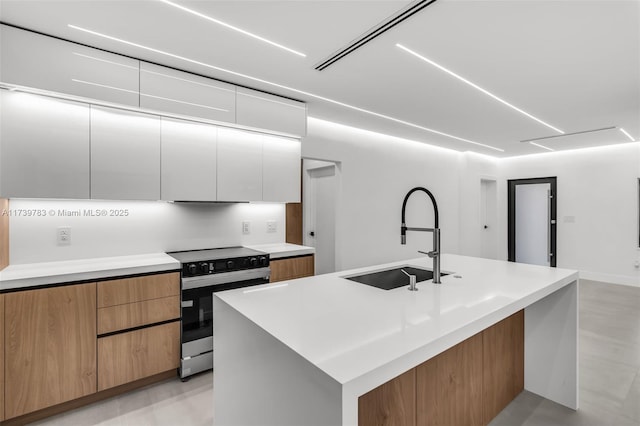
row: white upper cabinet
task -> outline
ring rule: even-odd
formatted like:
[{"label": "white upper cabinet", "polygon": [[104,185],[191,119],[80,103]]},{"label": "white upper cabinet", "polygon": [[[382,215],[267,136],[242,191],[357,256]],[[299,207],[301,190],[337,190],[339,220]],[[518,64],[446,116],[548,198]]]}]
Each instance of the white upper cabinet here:
[{"label": "white upper cabinet", "polygon": [[91,106],[91,199],[145,200],[160,200],[160,116],[129,112],[112,108]]},{"label": "white upper cabinet", "polygon": [[0,196],[7,198],[13,197],[36,198],[89,198],[89,106],[84,104],[24,93],[0,90]]},{"label": "white upper cabinet", "polygon": [[215,126],[186,121],[162,118],[161,135],[161,200],[193,201],[216,201],[217,159],[217,127]]},{"label": "white upper cabinet", "polygon": [[272,136],[263,136],[263,201],[280,202],[300,202],[301,162],[301,144],[299,140],[285,138]]},{"label": "white upper cabinet", "polygon": [[218,131],[218,190],[217,197],[219,201],[257,201],[262,200],[262,134],[220,127]]},{"label": "white upper cabinet", "polygon": [[285,133],[295,136],[302,136],[306,135],[306,104],[253,90],[240,87],[237,88],[236,109],[236,120],[237,124]]},{"label": "white upper cabinet", "polygon": [[0,78],[2,82],[24,86],[137,107],[139,106],[139,61],[118,55],[18,29],[2,25],[0,29]]},{"label": "white upper cabinet", "polygon": [[140,107],[189,116],[227,122],[235,122],[235,112],[236,94],[234,85],[229,84],[164,67],[142,62],[140,66]]}]

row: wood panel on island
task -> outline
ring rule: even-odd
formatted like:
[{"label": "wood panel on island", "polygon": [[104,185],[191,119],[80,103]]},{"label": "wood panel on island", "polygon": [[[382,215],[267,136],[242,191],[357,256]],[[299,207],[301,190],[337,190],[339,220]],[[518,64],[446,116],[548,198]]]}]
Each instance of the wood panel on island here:
[{"label": "wood panel on island", "polygon": [[422,426],[455,425],[485,426],[524,389],[524,311],[520,311],[363,395],[358,399],[358,426]]},{"label": "wood panel on island", "polygon": [[5,343],[0,355],[0,372],[6,373],[6,378],[0,373],[0,403],[4,399],[0,416],[3,425],[23,424],[119,394],[170,377],[176,377],[180,354],[180,276],[179,271],[137,276],[84,284],[63,284],[52,287],[0,294],[0,330],[0,340]]}]

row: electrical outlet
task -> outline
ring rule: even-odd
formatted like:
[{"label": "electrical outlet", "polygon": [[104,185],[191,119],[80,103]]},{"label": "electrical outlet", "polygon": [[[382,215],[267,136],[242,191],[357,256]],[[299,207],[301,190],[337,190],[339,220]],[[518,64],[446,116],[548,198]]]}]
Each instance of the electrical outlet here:
[{"label": "electrical outlet", "polygon": [[61,246],[64,245],[70,245],[71,243],[71,227],[58,227],[57,232],[57,244]]},{"label": "electrical outlet", "polygon": [[267,221],[267,232],[269,233],[273,233],[277,232],[277,222],[275,221]]},{"label": "electrical outlet", "polygon": [[243,221],[242,224],[242,233],[245,234],[250,234],[250,222],[248,221]]}]

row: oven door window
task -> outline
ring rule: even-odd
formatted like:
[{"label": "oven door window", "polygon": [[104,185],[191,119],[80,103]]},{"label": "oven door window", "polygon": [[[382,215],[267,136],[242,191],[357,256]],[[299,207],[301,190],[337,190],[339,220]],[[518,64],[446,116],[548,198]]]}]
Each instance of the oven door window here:
[{"label": "oven door window", "polygon": [[213,326],[212,291],[211,287],[205,287],[196,289],[182,290],[182,342],[184,343],[206,337],[212,336]]},{"label": "oven door window", "polygon": [[185,290],[182,291],[182,343],[188,342],[211,336],[213,335],[213,315],[212,296],[213,292],[228,290],[256,285],[268,283],[268,279],[256,279],[218,285]]}]

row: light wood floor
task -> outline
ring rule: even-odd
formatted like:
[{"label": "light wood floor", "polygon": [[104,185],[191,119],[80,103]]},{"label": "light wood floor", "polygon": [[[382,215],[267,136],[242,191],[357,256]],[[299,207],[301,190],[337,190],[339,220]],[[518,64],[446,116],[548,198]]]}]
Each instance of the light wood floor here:
[{"label": "light wood floor", "polygon": [[[552,426],[556,425],[607,426],[640,426],[640,288],[582,280],[579,287],[580,301],[580,410],[574,411],[524,391],[492,421],[491,426]],[[193,377],[189,382],[183,383],[177,379],[155,385],[41,421],[39,425],[197,425],[212,425],[212,372]]]}]

